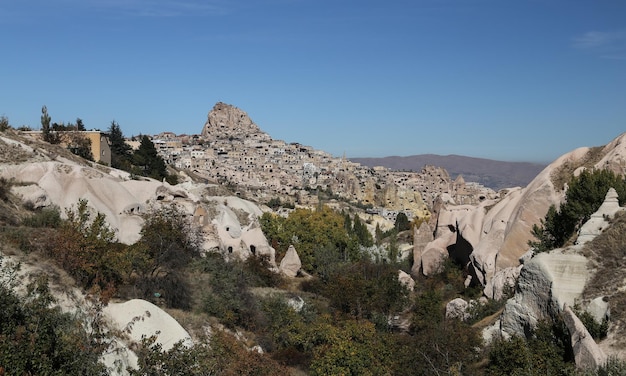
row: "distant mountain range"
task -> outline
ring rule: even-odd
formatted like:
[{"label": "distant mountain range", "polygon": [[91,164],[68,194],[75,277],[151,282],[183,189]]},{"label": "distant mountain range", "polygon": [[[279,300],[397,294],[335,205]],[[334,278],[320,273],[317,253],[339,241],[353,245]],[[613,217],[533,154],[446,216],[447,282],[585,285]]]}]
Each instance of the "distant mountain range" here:
[{"label": "distant mountain range", "polygon": [[393,156],[378,158],[350,158],[350,160],[369,167],[382,166],[393,170],[416,171],[420,172],[425,165],[432,165],[445,168],[454,180],[459,174],[468,182],[476,182],[495,190],[520,186],[525,186],[541,171],[545,168],[545,164],[525,162],[510,162],[455,155],[448,155],[422,154],[410,156]]}]

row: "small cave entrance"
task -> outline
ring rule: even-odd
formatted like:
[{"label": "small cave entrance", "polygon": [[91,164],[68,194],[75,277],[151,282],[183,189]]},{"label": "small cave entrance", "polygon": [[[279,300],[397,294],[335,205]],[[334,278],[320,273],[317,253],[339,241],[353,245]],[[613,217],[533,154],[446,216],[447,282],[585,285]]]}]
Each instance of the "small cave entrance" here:
[{"label": "small cave entrance", "polygon": [[253,255],[256,255],[256,246],[254,245],[250,245],[250,250]]},{"label": "small cave entrance", "polygon": [[233,250],[233,247],[231,246],[230,245],[227,249],[229,254],[232,254]]}]

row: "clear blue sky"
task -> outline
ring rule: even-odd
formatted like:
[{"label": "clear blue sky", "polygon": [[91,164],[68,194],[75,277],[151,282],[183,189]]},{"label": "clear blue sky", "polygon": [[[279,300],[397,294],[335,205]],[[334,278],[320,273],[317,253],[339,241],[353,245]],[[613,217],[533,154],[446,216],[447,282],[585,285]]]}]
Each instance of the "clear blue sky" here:
[{"label": "clear blue sky", "polygon": [[603,145],[626,130],[626,1],[618,0],[386,0],[0,0],[0,115],[7,116],[13,126],[29,125],[38,130],[42,105],[46,105],[53,122],[72,122],[80,116],[88,128],[106,129],[116,119],[125,135],[158,133],[167,130],[179,133],[200,133],[209,110],[220,100],[245,110],[255,122],[275,139],[306,144],[333,154],[355,157],[423,154],[457,154],[506,160],[549,161],[576,147]]}]

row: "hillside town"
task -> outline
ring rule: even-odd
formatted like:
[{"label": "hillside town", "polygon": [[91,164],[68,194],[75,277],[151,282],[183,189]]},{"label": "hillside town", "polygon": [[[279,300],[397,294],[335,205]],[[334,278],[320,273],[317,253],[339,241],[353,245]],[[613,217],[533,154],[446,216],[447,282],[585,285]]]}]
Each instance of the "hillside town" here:
[{"label": "hillside town", "polygon": [[293,204],[309,206],[318,203],[320,191],[330,198],[346,201],[393,220],[399,212],[404,212],[409,219],[416,217],[427,217],[437,198],[460,204],[476,204],[483,200],[496,197],[497,193],[476,183],[465,182],[460,175],[453,181],[445,169],[427,165],[421,172],[393,171],[383,167],[370,168],[341,157],[335,157],[326,152],[301,144],[275,140],[261,130],[242,110],[224,103],[217,103],[210,113],[201,135],[177,135],[172,132],[164,132],[153,136],[152,140],[160,156],[170,165],[181,170],[189,170],[208,181],[235,187],[239,194],[262,203],[276,197]]}]

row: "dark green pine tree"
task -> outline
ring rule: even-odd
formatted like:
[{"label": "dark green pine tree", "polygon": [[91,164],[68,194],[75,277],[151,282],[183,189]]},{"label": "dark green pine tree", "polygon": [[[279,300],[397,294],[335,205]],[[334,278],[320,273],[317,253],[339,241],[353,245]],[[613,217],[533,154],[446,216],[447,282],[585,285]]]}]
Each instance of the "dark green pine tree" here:
[{"label": "dark green pine tree", "polygon": [[156,149],[149,137],[144,135],[141,139],[141,143],[139,149],[133,154],[133,164],[135,167],[138,174],[156,179],[161,180],[167,177],[167,172],[166,165],[162,158],[158,154]]},{"label": "dark green pine tree", "polygon": [[130,146],[125,142],[125,138],[119,125],[116,121],[112,121],[108,130],[111,153],[111,167],[121,169],[126,171],[130,171],[132,166],[131,161],[132,155]]},{"label": "dark green pine tree", "polygon": [[371,247],[374,243],[373,238],[371,234],[367,228],[367,225],[363,223],[360,219],[358,215],[355,215],[353,223],[353,232],[356,236],[358,240],[359,244],[360,244],[366,247]]}]

